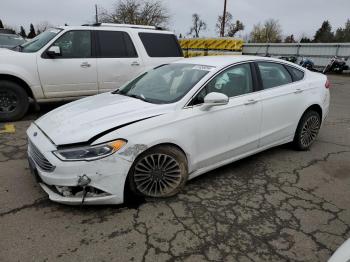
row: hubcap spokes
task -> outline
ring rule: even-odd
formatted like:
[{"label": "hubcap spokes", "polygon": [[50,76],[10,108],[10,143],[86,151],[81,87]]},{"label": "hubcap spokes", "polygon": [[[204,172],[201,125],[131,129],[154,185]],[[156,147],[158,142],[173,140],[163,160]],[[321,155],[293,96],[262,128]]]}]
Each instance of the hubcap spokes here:
[{"label": "hubcap spokes", "polygon": [[301,142],[303,146],[307,147],[311,145],[316,138],[317,135],[319,130],[320,124],[320,123],[319,119],[315,116],[310,116],[312,117],[308,118],[303,127],[301,133]]},{"label": "hubcap spokes", "polygon": [[14,111],[15,111],[18,102],[17,97],[15,94],[9,91],[5,91],[0,93],[0,113],[10,113]]},{"label": "hubcap spokes", "polygon": [[158,197],[165,196],[179,186],[181,182],[181,171],[179,163],[172,157],[168,155],[162,154],[153,154],[145,157],[138,162],[135,167],[134,175],[134,179],[137,189],[143,194],[147,196]]}]

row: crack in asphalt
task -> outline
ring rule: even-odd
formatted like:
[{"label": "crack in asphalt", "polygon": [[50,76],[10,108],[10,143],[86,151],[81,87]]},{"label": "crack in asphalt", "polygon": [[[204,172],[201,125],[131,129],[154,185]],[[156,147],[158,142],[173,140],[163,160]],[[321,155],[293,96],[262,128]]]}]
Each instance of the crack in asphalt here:
[{"label": "crack in asphalt", "polygon": [[[16,235],[5,243],[0,241],[0,246],[4,246],[0,255],[0,260],[28,261],[35,258],[47,261],[58,259],[67,260],[89,259],[103,261],[114,260],[145,261],[326,261],[340,244],[350,237],[350,204],[346,203],[347,191],[339,202],[335,190],[343,190],[339,186],[343,181],[348,183],[349,164],[346,160],[350,150],[350,145],[337,141],[328,141],[329,139],[318,139],[315,144],[316,150],[295,154],[284,147],[275,148],[220,168],[191,180],[177,196],[168,199],[153,201],[149,200],[134,209],[123,206],[113,207],[94,207],[72,208],[53,203],[46,197],[40,198],[31,203],[0,213],[0,225],[2,233],[9,237],[11,232]],[[12,160],[24,160],[26,156],[25,130],[27,123],[16,127],[16,134],[0,136],[0,164]],[[349,127],[349,118],[337,118],[325,122],[325,128],[333,128],[337,125]],[[340,162],[343,176],[334,180],[331,175],[327,176],[323,168],[336,169]],[[33,209],[36,218],[27,217],[28,213],[23,211]],[[61,239],[53,244],[52,231]],[[21,244],[22,248],[13,253],[13,246]],[[29,225],[23,226],[23,218]],[[332,175],[336,175],[337,171],[332,170]],[[326,153],[319,152],[320,147]]]},{"label": "crack in asphalt", "polygon": [[48,198],[49,197],[43,197],[45,198],[40,198],[34,201],[33,203],[24,205],[21,206],[4,212],[0,213],[0,217],[3,217],[7,215],[12,215],[22,211],[26,209],[35,208],[44,207],[51,204],[51,203]]},{"label": "crack in asphalt", "polygon": [[[326,199],[315,194],[313,189],[307,189],[299,187],[301,172],[322,162],[327,162],[332,157],[344,154],[350,153],[350,150],[342,150],[328,153],[324,156],[310,161],[291,170],[275,172],[266,161],[266,156],[262,154],[239,162],[236,167],[226,166],[217,170],[219,174],[208,174],[188,184],[180,195],[174,198],[152,202],[148,202],[136,209],[131,227],[114,230],[105,237],[109,239],[125,236],[134,231],[138,232],[144,239],[145,246],[141,261],[147,261],[148,255],[160,254],[167,255],[170,261],[180,261],[193,254],[200,254],[203,260],[212,261],[232,258],[237,261],[244,257],[254,261],[258,258],[271,261],[302,261],[293,250],[299,242],[296,236],[315,245],[314,252],[325,253],[324,257],[329,256],[334,250],[321,241],[319,235],[330,235],[340,237],[344,239],[349,235],[350,227],[338,216],[345,210],[338,207]],[[167,221],[177,226],[170,238],[165,238],[157,233],[152,233],[153,227],[144,219],[143,208],[159,208],[159,206],[167,208],[169,217]],[[339,234],[322,229],[306,231],[300,220],[299,213],[316,211],[331,217],[322,224],[325,228],[335,222],[342,223],[346,229]],[[120,214],[122,210],[109,210],[100,212],[86,211],[90,218],[82,220],[81,224],[91,225],[109,222],[115,215]],[[0,213],[1,218],[27,209],[54,206],[47,198],[40,198],[32,203]],[[58,257],[66,256],[91,243],[97,244],[98,240],[91,238],[82,238],[80,246],[70,247],[67,251],[59,253]],[[275,194],[280,194],[282,198],[278,203],[271,203],[271,196]],[[288,220],[282,220],[277,211],[284,211],[289,214]],[[180,243],[184,238],[192,240],[185,243],[192,245],[188,248]],[[324,210],[325,203],[337,211]],[[287,175],[291,176],[283,183],[279,180]],[[305,206],[298,204],[291,204],[295,201],[303,201]],[[275,242],[284,243],[284,246],[277,248]],[[178,206],[182,206],[183,214],[179,215]],[[249,166],[249,173],[240,175],[242,170],[246,171]],[[166,241],[168,248],[160,248]],[[214,186],[221,190],[213,190]],[[226,172],[229,168],[234,170]],[[237,170],[239,175],[235,174]]]}]

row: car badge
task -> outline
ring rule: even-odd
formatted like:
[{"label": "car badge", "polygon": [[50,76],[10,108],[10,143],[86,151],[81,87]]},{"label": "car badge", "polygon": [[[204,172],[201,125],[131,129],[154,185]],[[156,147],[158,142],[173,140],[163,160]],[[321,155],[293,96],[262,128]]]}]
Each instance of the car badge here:
[{"label": "car badge", "polygon": [[35,138],[37,136],[37,132],[34,132],[33,135]]}]

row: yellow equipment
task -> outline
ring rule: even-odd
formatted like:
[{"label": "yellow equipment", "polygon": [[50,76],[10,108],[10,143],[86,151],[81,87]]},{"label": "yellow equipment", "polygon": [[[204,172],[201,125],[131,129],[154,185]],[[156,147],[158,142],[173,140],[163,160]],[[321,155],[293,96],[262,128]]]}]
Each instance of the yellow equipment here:
[{"label": "yellow equipment", "polygon": [[242,54],[243,44],[243,40],[230,38],[195,38],[191,39],[180,39],[179,42],[182,49],[185,57],[199,56],[216,55],[233,55]]}]

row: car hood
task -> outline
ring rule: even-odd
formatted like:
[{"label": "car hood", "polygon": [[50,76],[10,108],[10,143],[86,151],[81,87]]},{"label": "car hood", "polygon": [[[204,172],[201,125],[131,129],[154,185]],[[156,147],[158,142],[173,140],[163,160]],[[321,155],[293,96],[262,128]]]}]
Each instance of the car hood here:
[{"label": "car hood", "polygon": [[14,53],[14,51],[10,50],[4,45],[1,45],[0,43],[0,55],[2,56],[6,56],[10,55]]},{"label": "car hood", "polygon": [[138,99],[111,93],[106,93],[99,95],[86,98],[67,104],[50,112],[38,119],[35,123],[52,141],[55,145],[65,145],[77,143],[92,142],[91,139],[109,130],[114,130],[121,126],[125,126],[134,122],[163,114],[173,110],[174,106],[170,105],[160,105],[148,103]]}]

